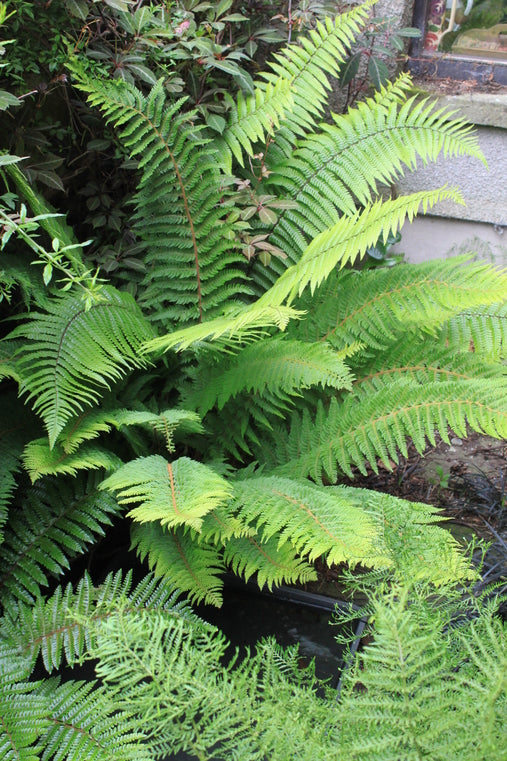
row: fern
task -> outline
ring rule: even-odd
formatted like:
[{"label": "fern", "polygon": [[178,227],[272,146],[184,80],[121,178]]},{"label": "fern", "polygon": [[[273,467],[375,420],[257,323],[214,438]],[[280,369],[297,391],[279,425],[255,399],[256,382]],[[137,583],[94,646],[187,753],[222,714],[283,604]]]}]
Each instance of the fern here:
[{"label": "fern", "polygon": [[100,391],[109,388],[111,383],[124,376],[129,368],[142,366],[145,362],[139,355],[140,344],[151,336],[151,329],[130,295],[121,293],[110,287],[104,287],[100,292],[100,297],[88,310],[81,298],[71,294],[60,296],[48,303],[46,313],[30,313],[25,324],[15,329],[8,337],[24,339],[23,347],[16,354],[16,371],[20,381],[20,392],[28,394],[27,401],[33,400],[33,408],[43,419],[47,429],[51,448],[69,419],[100,398]]},{"label": "fern", "polygon": [[117,492],[120,505],[141,501],[140,506],[132,509],[128,514],[139,522],[159,521],[164,527],[187,526],[199,530],[204,515],[225,502],[230,496],[232,490],[227,482],[208,467],[187,457],[180,458],[171,463],[159,456],[154,456],[138,459],[124,465],[102,483],[100,488]]},{"label": "fern", "polygon": [[278,429],[274,455],[278,473],[298,477],[310,475],[319,481],[324,472],[332,483],[337,479],[338,469],[352,477],[352,465],[357,466],[361,472],[366,473],[366,461],[376,471],[378,457],[387,468],[392,468],[391,461],[398,461],[398,451],[407,456],[406,440],[410,436],[418,451],[423,451],[426,445],[426,438],[435,445],[434,431],[437,430],[444,440],[448,442],[448,426],[459,436],[466,436],[467,426],[482,433],[501,438],[507,437],[507,409],[504,395],[497,386],[481,381],[439,382],[420,387],[398,382],[371,394],[358,405],[353,395],[340,404],[333,398],[327,410],[320,404],[314,421],[305,411],[301,416],[293,415],[290,434]]},{"label": "fern", "polygon": [[[331,277],[321,290],[316,292],[311,314],[303,326],[313,340],[326,340],[338,349],[358,340],[377,349],[410,330],[420,326],[437,329],[446,319],[455,318],[466,309],[505,299],[507,292],[507,274],[477,262],[469,263],[466,257],[436,262],[409,264],[376,272],[345,272]],[[453,344],[467,347],[469,343],[462,335]],[[304,299],[300,306],[306,307],[307,303]]]},{"label": "fern", "polygon": [[132,543],[142,561],[147,558],[151,570],[171,584],[187,593],[191,601],[202,601],[207,604],[220,606],[222,602],[221,590],[223,586],[222,575],[225,570],[222,555],[214,545],[206,543],[199,547],[194,536],[177,529],[168,532],[159,522],[149,522],[135,525],[132,531]]},{"label": "fern", "polygon": [[288,394],[299,394],[301,389],[319,384],[323,387],[351,388],[351,376],[348,368],[340,357],[328,346],[321,344],[308,345],[298,341],[282,341],[277,338],[255,342],[241,351],[229,362],[222,362],[215,369],[212,365],[209,372],[200,379],[199,386],[193,389],[185,399],[185,406],[197,409],[202,417],[216,404],[221,410],[228,400],[235,397],[241,392],[251,393],[263,396],[266,391],[284,397]]},{"label": "fern", "polygon": [[241,260],[234,247],[234,231],[226,219],[227,209],[220,206],[220,176],[216,165],[215,149],[200,134],[202,127],[194,124],[195,113],[181,113],[182,100],[167,105],[162,82],[158,83],[146,98],[132,86],[91,79],[76,68],[80,88],[88,93],[90,103],[101,108],[107,121],[119,129],[120,138],[133,157],[140,157],[139,168],[142,172],[136,197],[135,229],[145,243],[147,275],[143,283],[141,303],[148,306],[155,319],[167,325],[177,319],[180,324],[203,321],[219,312],[232,296],[247,290],[243,274],[238,266]]},{"label": "fern", "polygon": [[343,266],[357,258],[362,258],[382,235],[385,241],[390,233],[395,232],[406,219],[412,220],[421,206],[425,212],[443,198],[451,198],[459,203],[460,197],[456,192],[444,189],[437,191],[422,191],[390,201],[379,201],[350,217],[343,216],[336,225],[316,236],[305,250],[298,262],[285,271],[271,288],[258,300],[257,304],[274,306],[282,303],[287,299],[289,304],[309,286],[312,293],[332,272],[337,265]]},{"label": "fern", "polygon": [[10,520],[0,552],[2,570],[0,576],[0,598],[5,602],[13,596],[29,603],[37,596],[40,588],[48,585],[48,576],[57,577],[69,567],[69,559],[84,552],[98,537],[104,534],[104,526],[110,525],[112,517],[119,513],[118,505],[109,495],[97,493],[97,477],[90,476],[86,479],[82,478],[49,480],[44,480],[36,484],[25,494],[20,495],[23,511],[17,510]]}]

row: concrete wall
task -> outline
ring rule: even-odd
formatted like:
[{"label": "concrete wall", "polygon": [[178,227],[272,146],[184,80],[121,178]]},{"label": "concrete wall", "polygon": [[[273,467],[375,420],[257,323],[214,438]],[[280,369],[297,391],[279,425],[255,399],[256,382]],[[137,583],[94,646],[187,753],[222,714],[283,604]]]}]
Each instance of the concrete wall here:
[{"label": "concrete wall", "polygon": [[457,186],[461,191],[467,206],[461,206],[451,202],[442,202],[432,209],[431,216],[417,219],[412,227],[408,225],[402,230],[402,243],[396,247],[398,251],[404,251],[408,260],[417,261],[475,249],[481,258],[492,259],[500,264],[507,265],[507,92],[492,94],[475,92],[471,94],[439,97],[439,106],[445,106],[475,125],[480,146],[487,161],[487,167],[475,158],[463,157],[448,159],[442,158],[436,163],[418,169],[400,180],[396,187],[398,193],[406,193],[435,188],[445,184]]}]

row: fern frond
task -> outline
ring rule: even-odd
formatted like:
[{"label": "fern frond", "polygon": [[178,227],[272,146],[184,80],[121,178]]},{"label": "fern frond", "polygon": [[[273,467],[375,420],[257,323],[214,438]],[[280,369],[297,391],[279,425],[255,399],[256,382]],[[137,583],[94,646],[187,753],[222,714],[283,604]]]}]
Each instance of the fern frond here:
[{"label": "fern frond", "polygon": [[150,568],[158,576],[164,578],[166,582],[187,593],[191,602],[202,602],[220,607],[222,603],[221,591],[223,583],[220,577],[224,572],[225,568],[221,552],[210,544],[198,545],[193,536],[178,529],[169,531],[157,521],[146,523],[135,523],[132,530],[132,546],[136,548],[141,561],[147,560]]},{"label": "fern frond", "polygon": [[391,83],[373,98],[359,104],[344,115],[333,115],[334,124],[321,126],[322,131],[300,142],[292,155],[279,165],[271,167],[271,173],[265,181],[267,192],[275,192],[295,202],[294,208],[281,210],[276,223],[270,232],[269,242],[283,250],[287,258],[272,264],[267,271],[257,264],[255,272],[261,278],[273,277],[297,261],[310,241],[325,230],[335,225],[342,214],[353,215],[358,205],[368,205],[378,194],[378,183],[389,186],[404,172],[404,168],[416,169],[418,156],[424,163],[436,160],[441,153],[444,157],[466,155],[484,160],[472,128],[462,120],[452,119],[442,110],[435,110],[434,103],[415,102],[414,98],[400,100],[400,94],[412,85],[408,76],[403,74],[400,81]]},{"label": "fern frond", "polygon": [[235,574],[244,577],[246,581],[255,574],[256,578],[256,584],[261,588],[266,585],[270,590],[275,586],[284,583],[303,583],[317,578],[315,568],[300,557],[295,549],[288,543],[280,544],[275,537],[265,540],[258,536],[231,538],[226,544],[224,550],[224,560],[232,569]]},{"label": "fern frond", "polygon": [[421,208],[425,212],[439,201],[450,198],[457,202],[462,200],[456,191],[443,188],[436,191],[424,191],[386,201],[378,201],[351,217],[343,216],[336,225],[316,236],[307,247],[298,262],[290,267],[279,277],[277,281],[256,303],[258,307],[281,305],[286,299],[290,303],[297,295],[301,296],[306,287],[310,286],[311,294],[324,281],[337,266],[343,267],[347,263],[364,256],[368,248],[373,246],[381,236],[385,242],[390,233],[395,233],[407,218],[410,222]]},{"label": "fern frond", "polygon": [[2,398],[2,418],[0,424],[0,545],[3,540],[3,527],[7,518],[8,507],[16,488],[16,476],[21,467],[21,458],[23,450],[26,444],[38,429],[38,420],[13,392],[5,391]]},{"label": "fern frond", "polygon": [[266,63],[272,72],[262,72],[261,77],[274,85],[279,79],[289,81],[294,101],[293,107],[284,117],[281,130],[277,132],[275,143],[269,150],[277,163],[283,155],[289,156],[296,138],[315,128],[316,123],[315,119],[322,117],[331,85],[328,78],[338,75],[341,64],[347,55],[348,49],[357,37],[368,16],[368,11],[371,3],[367,2],[331,19],[327,17],[306,35],[300,37],[297,43],[289,45],[273,56],[273,60]]},{"label": "fern frond", "polygon": [[109,450],[97,445],[82,446],[70,453],[66,452],[57,442],[51,449],[47,438],[41,438],[28,443],[24,449],[22,457],[23,465],[33,483],[43,476],[60,474],[75,475],[81,470],[92,470],[103,469],[107,471],[113,470],[122,464],[120,458]]},{"label": "fern frond", "polygon": [[154,318],[164,324],[200,322],[219,313],[227,301],[230,287],[237,294],[247,291],[242,258],[235,244],[233,227],[226,219],[228,209],[221,202],[220,177],[214,149],[199,133],[204,128],[195,124],[195,112],[182,113],[183,99],[173,103],[167,103],[162,79],[146,97],[133,86],[123,83],[92,80],[74,66],[80,88],[86,92],[90,103],[103,111],[107,122],[119,129],[119,137],[132,157],[140,157],[139,168],[142,172],[136,196],[135,229],[145,243],[147,274],[141,287],[140,302],[150,310]]},{"label": "fern frond", "polygon": [[202,524],[202,516],[228,501],[232,493],[232,489],[228,482],[206,465],[186,457],[181,457],[170,463],[158,454],[134,460],[124,465],[101,483],[99,488],[116,492],[119,504],[139,503],[139,507],[134,507],[127,515],[142,523],[156,521],[167,527],[187,526],[199,531]]},{"label": "fern frond", "polygon": [[151,757],[143,743],[145,738],[138,721],[126,712],[119,712],[117,706],[109,697],[107,687],[101,686],[92,681],[84,682],[71,681],[60,684],[59,678],[47,679],[40,687],[37,694],[44,698],[48,723],[47,730],[40,736],[37,747],[41,755],[41,761],[104,761],[108,759],[115,761],[148,761]]},{"label": "fern frond", "polygon": [[[106,408],[88,411],[68,421],[59,435],[55,447],[60,447],[66,455],[75,453],[83,442],[95,439],[102,433],[108,433],[113,426],[119,429],[123,426],[138,425],[163,434],[170,449],[173,445],[173,435],[176,429],[188,432],[202,433],[203,429],[197,414],[191,411],[175,409],[164,410],[159,414],[148,411]],[[119,464],[116,460],[115,467]]]},{"label": "fern frond", "polygon": [[35,748],[35,744],[39,736],[45,731],[49,724],[46,713],[46,703],[37,692],[38,683],[28,681],[28,674],[24,673],[24,665],[3,642],[0,646],[0,757],[6,761],[39,761],[40,757]]},{"label": "fern frond", "polygon": [[139,352],[141,344],[152,336],[152,331],[131,296],[110,287],[102,287],[99,298],[88,309],[81,298],[70,293],[55,298],[48,302],[46,313],[29,313],[27,322],[14,330],[9,337],[24,339],[24,345],[16,355],[16,368],[20,381],[20,393],[28,393],[28,401],[33,400],[33,408],[43,419],[47,429],[51,447],[70,418],[98,400],[103,390],[125,375],[128,369],[147,364]]},{"label": "fern frond", "polygon": [[425,449],[427,439],[435,446],[435,430],[447,442],[449,427],[457,436],[466,437],[467,426],[478,432],[501,438],[507,438],[507,398],[505,384],[481,379],[474,381],[428,383],[424,387],[397,381],[359,401],[352,394],[340,404],[333,398],[327,410],[320,403],[314,420],[306,411],[300,416],[294,413],[289,434],[276,430],[277,442],[274,455],[280,465],[276,472],[291,477],[311,477],[320,481],[324,472],[331,483],[337,481],[338,469],[352,477],[352,465],[366,474],[365,462],[377,472],[377,457],[389,469],[398,459],[398,451],[407,456],[406,440],[410,437],[419,453]]},{"label": "fern frond", "polygon": [[104,526],[111,525],[111,518],[119,513],[118,505],[111,496],[97,492],[97,478],[92,475],[87,478],[57,479],[46,479],[37,483],[23,496],[23,511],[14,511],[5,530],[5,541],[0,547],[0,597],[4,602],[13,597],[22,599],[29,603],[38,595],[40,587],[48,585],[48,575],[58,576],[69,567],[69,559],[84,552],[97,537],[104,534]]},{"label": "fern frond", "polygon": [[265,135],[272,135],[274,129],[279,127],[280,118],[291,109],[293,101],[290,83],[284,79],[279,79],[272,82],[258,82],[253,95],[244,95],[240,90],[237,97],[237,102],[230,111],[228,123],[217,144],[222,155],[222,141],[226,145],[228,155],[224,156],[226,164],[226,169],[230,174],[232,167],[232,156],[244,167],[243,152],[252,157],[254,143],[264,139]]},{"label": "fern frond", "polygon": [[507,356],[507,303],[503,300],[498,304],[492,304],[482,307],[465,309],[459,314],[451,318],[444,329],[444,337],[450,341],[468,345],[472,341],[475,348],[491,360],[504,360]]},{"label": "fern frond", "polygon": [[[507,370],[500,364],[489,361],[476,350],[471,351],[467,345],[457,345],[441,338],[438,333],[436,337],[425,335],[410,335],[404,340],[399,341],[388,347],[384,352],[378,352],[371,361],[363,362],[358,370],[353,390],[354,396],[357,400],[394,382],[404,381],[410,384],[423,385],[440,381],[459,382],[464,380],[497,379],[499,389]],[[446,333],[444,325],[444,337]]]},{"label": "fern frond", "polygon": [[373,523],[361,508],[346,499],[346,493],[342,494],[314,484],[273,476],[264,476],[234,482],[234,508],[239,509],[238,518],[247,523],[253,523],[264,543],[276,536],[279,548],[288,541],[299,554],[308,557],[310,562],[321,556],[325,557],[328,564],[347,562],[353,565],[362,562],[368,563],[368,559],[374,554],[373,545],[375,530]]},{"label": "fern frond", "polygon": [[171,349],[182,351],[193,346],[201,347],[209,341],[213,341],[215,347],[220,348],[221,343],[228,350],[236,343],[240,343],[257,339],[265,334],[267,328],[274,326],[283,331],[291,319],[299,319],[303,313],[292,308],[279,305],[272,306],[267,304],[260,307],[255,303],[248,307],[234,309],[226,316],[220,317],[149,340],[143,347],[143,353],[154,353]]},{"label": "fern frond", "polygon": [[0,629],[0,638],[11,646],[16,654],[32,665],[39,656],[48,674],[66,664],[73,667],[91,648],[94,623],[110,615],[119,600],[126,601],[132,610],[159,609],[176,616],[182,616],[192,621],[196,618],[187,603],[178,602],[178,595],[171,586],[149,574],[136,586],[132,586],[132,572],[127,573],[124,578],[121,571],[107,576],[99,587],[94,587],[88,573],[80,580],[75,591],[69,583],[65,588],[59,587],[48,600],[38,596],[32,604],[18,603],[14,608],[8,607]]},{"label": "fern frond", "polygon": [[[328,341],[338,349],[357,341],[378,349],[406,334],[407,329],[437,330],[447,319],[454,318],[465,309],[484,309],[484,305],[502,301],[507,298],[507,273],[484,263],[469,261],[466,256],[434,262],[430,261],[374,271],[342,272],[330,277],[328,282],[316,292],[311,311],[301,330],[313,340]],[[471,337],[448,335],[453,345],[469,346]],[[307,297],[300,303],[304,307],[310,304]]]},{"label": "fern frond", "polygon": [[329,346],[319,343],[309,344],[299,341],[285,340],[276,337],[256,342],[243,349],[228,362],[221,362],[217,368],[211,367],[208,372],[202,374],[197,383],[185,397],[185,406],[198,410],[202,417],[216,404],[221,410],[229,399],[233,398],[242,392],[263,396],[266,391],[276,396],[284,396],[288,394],[300,394],[300,390],[314,386],[351,389],[352,377],[348,368],[343,361]]}]

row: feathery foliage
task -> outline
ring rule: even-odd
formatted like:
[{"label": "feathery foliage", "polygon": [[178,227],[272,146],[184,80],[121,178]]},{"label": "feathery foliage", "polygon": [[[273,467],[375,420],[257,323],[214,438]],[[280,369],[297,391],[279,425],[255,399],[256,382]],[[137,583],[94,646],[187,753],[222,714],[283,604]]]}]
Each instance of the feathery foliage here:
[{"label": "feathery foliage", "polygon": [[[443,198],[461,199],[457,191],[445,188],[385,200],[378,188],[416,165],[442,156],[481,156],[475,137],[463,122],[409,95],[406,75],[328,124],[320,124],[330,84],[367,15],[366,5],[322,23],[279,53],[247,94],[227,100],[229,122],[206,123],[185,98],[177,99],[162,80],[144,90],[88,71],[74,59],[69,71],[137,172],[133,214],[126,225],[136,244],[135,268],[117,256],[106,283],[91,271],[70,230],[54,216],[15,163],[11,175],[36,217],[6,212],[10,240],[3,266],[15,292],[9,316],[19,321],[2,348],[3,404],[13,408],[2,428],[0,523],[2,529],[0,591],[5,616],[0,623],[0,746],[9,760],[157,758],[182,750],[197,758],[265,759],[448,758],[500,758],[503,729],[497,716],[505,703],[505,640],[491,605],[467,607],[460,627],[431,603],[449,596],[460,617],[461,603],[449,590],[453,579],[464,589],[474,574],[434,508],[339,484],[344,474],[393,466],[412,440],[417,449],[470,429],[507,439],[505,355],[506,272],[464,259],[369,270],[356,266],[370,247]],[[378,639],[347,678],[340,704],[318,697],[312,672],[297,672],[297,653],[286,656],[267,643],[233,670],[222,663],[226,641],[176,602],[176,588],[192,600],[220,606],[226,569],[265,586],[313,579],[317,560],[370,568],[394,585],[392,595],[371,595]],[[59,588],[47,600],[42,595],[108,528],[113,538],[120,523],[127,522],[133,549],[162,582],[149,578],[136,589],[120,574]],[[78,681],[30,681],[36,659],[51,673],[94,658],[100,683],[93,690]],[[466,705],[475,689],[486,728],[477,728],[477,712]]]}]

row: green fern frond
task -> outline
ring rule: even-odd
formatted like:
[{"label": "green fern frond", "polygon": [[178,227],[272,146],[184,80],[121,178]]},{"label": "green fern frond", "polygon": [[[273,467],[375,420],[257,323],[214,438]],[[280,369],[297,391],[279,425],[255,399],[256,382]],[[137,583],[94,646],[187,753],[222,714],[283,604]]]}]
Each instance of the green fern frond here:
[{"label": "green fern frond", "polygon": [[444,337],[450,341],[467,345],[471,342],[478,351],[487,356],[492,360],[504,360],[507,356],[507,303],[503,300],[498,304],[491,304],[487,306],[467,309],[450,319],[445,329]]},{"label": "green fern frond", "polygon": [[109,450],[97,445],[82,446],[68,454],[57,442],[51,449],[47,438],[41,438],[28,443],[24,449],[22,457],[23,465],[33,484],[43,476],[62,474],[75,476],[79,470],[94,470],[103,469],[107,471],[113,470],[122,464],[120,458]]},{"label": "green fern frond", "polygon": [[221,410],[228,400],[243,392],[263,396],[266,391],[274,395],[300,394],[300,390],[314,386],[351,389],[352,377],[348,368],[343,361],[329,346],[321,343],[310,344],[299,341],[291,341],[276,337],[253,343],[243,349],[228,362],[221,362],[217,368],[210,367],[209,371],[202,374],[198,381],[185,397],[185,406],[198,410],[202,417],[216,404]]},{"label": "green fern frond", "polygon": [[415,102],[413,98],[400,100],[400,94],[412,85],[406,74],[399,81],[390,84],[373,98],[359,104],[344,115],[333,115],[334,124],[321,126],[322,131],[300,142],[296,150],[281,164],[271,167],[271,173],[265,181],[267,192],[275,192],[295,202],[295,207],[280,211],[277,222],[270,232],[269,242],[283,250],[288,258],[273,263],[267,271],[257,265],[255,271],[259,278],[273,278],[299,259],[309,242],[320,233],[336,224],[341,214],[354,215],[358,205],[368,205],[378,194],[378,183],[389,186],[408,168],[415,169],[418,157],[425,163],[436,160],[438,155],[451,156],[468,155],[483,160],[476,136],[463,120],[452,119],[442,110],[435,111],[433,103]]},{"label": "green fern frond", "polygon": [[[371,392],[376,391],[394,382],[402,381],[423,386],[428,383],[434,383],[439,381],[460,382],[464,380],[497,379],[499,390],[507,370],[500,364],[489,361],[476,350],[472,351],[465,344],[457,345],[441,338],[438,333],[436,337],[412,334],[388,347],[384,352],[378,352],[371,361],[362,362],[358,369],[353,391],[355,398],[368,397]],[[446,333],[444,325],[444,337]]]},{"label": "green fern frond", "polygon": [[119,504],[139,503],[138,507],[133,508],[127,515],[142,523],[156,521],[167,527],[187,526],[199,531],[202,524],[202,516],[228,501],[232,493],[232,487],[209,467],[187,457],[181,457],[170,463],[158,454],[134,460],[124,465],[101,483],[99,488],[116,492]]},{"label": "green fern frond", "polygon": [[229,154],[226,158],[226,170],[230,172],[232,168],[231,154],[243,168],[243,152],[250,156],[253,154],[253,146],[257,142],[264,139],[265,135],[272,135],[274,128],[278,128],[280,118],[291,109],[293,100],[290,83],[282,78],[273,82],[258,83],[253,95],[245,95],[240,91],[237,97],[237,102],[230,111],[228,123],[217,144],[220,151],[222,142],[227,146]]},{"label": "green fern frond", "polygon": [[317,578],[315,568],[300,557],[295,549],[288,542],[280,544],[276,537],[266,540],[257,535],[230,539],[226,544],[224,550],[224,560],[232,569],[235,574],[244,577],[246,581],[255,574],[256,578],[256,584],[261,588],[266,585],[270,590],[275,586],[284,583],[303,583]]},{"label": "green fern frond", "polygon": [[21,467],[21,459],[24,447],[39,427],[37,419],[26,406],[22,404],[15,393],[11,391],[4,391],[2,399],[2,413],[0,425],[0,545],[3,540],[3,527],[7,518],[8,507],[15,491],[17,474]]},{"label": "green fern frond", "polygon": [[315,127],[316,119],[322,118],[331,86],[328,78],[339,74],[340,66],[347,54],[348,49],[357,37],[368,16],[368,10],[372,3],[368,2],[332,19],[327,17],[306,35],[299,38],[298,43],[288,45],[273,56],[273,60],[266,63],[272,72],[262,72],[261,77],[274,85],[279,79],[289,81],[294,101],[293,107],[285,116],[282,122],[282,129],[277,132],[275,144],[269,149],[276,163],[285,155],[289,155],[297,136],[301,136]]},{"label": "green fern frond", "polygon": [[374,551],[369,559],[365,562],[366,566],[379,569],[386,568],[400,581],[409,585],[414,582],[420,580],[437,585],[475,578],[476,574],[457,542],[450,533],[439,525],[444,519],[438,509],[433,506],[422,503],[412,502],[372,490],[343,486],[327,487],[339,497],[343,498],[363,509],[374,525],[375,537],[373,541]]},{"label": "green fern frond", "polygon": [[321,556],[325,557],[328,564],[347,562],[353,565],[363,562],[367,564],[370,557],[374,554],[373,543],[375,536],[375,528],[369,517],[357,504],[346,499],[346,493],[342,494],[314,484],[273,476],[265,476],[234,482],[234,508],[239,509],[238,518],[247,523],[254,523],[257,531],[264,542],[276,537],[279,548],[288,541],[299,554],[306,556],[310,562]]},{"label": "green fern frond", "polygon": [[45,699],[48,728],[39,738],[37,748],[41,754],[41,761],[78,761],[86,758],[87,761],[105,761],[110,758],[114,761],[149,761],[151,757],[143,743],[145,737],[137,721],[126,712],[119,712],[117,706],[109,697],[107,687],[97,685],[95,681],[81,682],[72,681],[61,684],[58,677],[44,681],[37,693]]},{"label": "green fern frond", "polygon": [[84,552],[98,537],[104,534],[104,526],[111,525],[111,518],[119,513],[118,505],[111,496],[97,492],[97,477],[91,475],[87,478],[57,479],[45,479],[21,495],[23,511],[15,510],[6,527],[4,543],[0,547],[0,597],[4,602],[15,596],[31,604],[41,588],[48,585],[48,576],[60,576],[69,566],[69,559]]},{"label": "green fern frond", "polygon": [[[315,340],[327,340],[338,348],[359,341],[376,348],[385,347],[388,342],[399,339],[409,329],[419,328],[435,330],[450,318],[458,319],[457,315],[462,311],[505,300],[507,296],[507,273],[481,262],[470,262],[466,256],[451,259],[404,265],[390,269],[356,272],[344,272],[332,277],[316,294],[304,328]],[[462,346],[468,346],[472,336],[453,336],[448,337],[456,347],[458,339]],[[307,298],[300,305],[307,306]]]},{"label": "green fern frond", "polygon": [[461,203],[461,196],[455,191],[444,188],[435,191],[424,191],[386,201],[380,200],[351,216],[343,216],[336,225],[316,236],[307,247],[298,262],[290,267],[279,277],[277,281],[256,303],[258,307],[281,305],[287,298],[289,303],[309,286],[312,294],[337,266],[342,267],[348,263],[364,256],[368,248],[373,246],[381,236],[385,242],[390,233],[395,233],[407,218],[410,222],[421,208],[425,212],[437,202],[448,198]]},{"label": "green fern frond", "polygon": [[221,203],[220,177],[214,149],[207,140],[199,135],[205,125],[195,125],[195,112],[181,112],[185,98],[172,104],[166,101],[162,79],[146,96],[129,84],[89,79],[74,63],[73,68],[79,82],[78,86],[86,92],[90,103],[103,111],[107,122],[119,129],[119,137],[132,157],[140,157],[139,168],[142,172],[136,196],[135,229],[146,245],[145,259],[147,274],[141,287],[140,302],[149,308],[155,318],[166,326],[172,323],[202,322],[205,317],[213,317],[224,307],[230,287],[237,294],[248,291],[242,270],[243,262],[234,242],[234,229],[226,219],[229,210]]},{"label": "green fern frond", "polygon": [[173,587],[149,574],[133,588],[131,571],[124,578],[121,571],[107,576],[99,587],[94,587],[88,573],[80,580],[75,591],[69,583],[65,588],[59,587],[48,600],[38,596],[31,605],[18,602],[16,606],[9,606],[0,628],[0,639],[11,645],[15,654],[33,665],[39,656],[47,672],[51,673],[65,664],[72,666],[81,661],[91,646],[94,623],[110,615],[119,600],[126,601],[132,611],[138,611],[146,609],[161,610],[193,621],[196,617],[187,604],[178,601],[178,596]]},{"label": "green fern frond", "polygon": [[[173,436],[176,429],[187,432],[201,433],[203,429],[198,415],[191,411],[175,409],[164,410],[159,414],[148,411],[106,408],[88,411],[68,421],[59,435],[54,449],[60,447],[66,455],[75,453],[83,442],[95,439],[102,433],[108,433],[113,426],[119,429],[123,426],[139,425],[164,435],[169,448],[173,448]],[[119,464],[117,460],[115,466]]]},{"label": "green fern frond", "polygon": [[447,442],[449,427],[458,437],[466,437],[467,426],[478,432],[501,438],[507,438],[507,396],[504,390],[505,384],[481,379],[477,381],[427,383],[424,387],[399,381],[370,394],[367,399],[356,399],[352,394],[340,404],[333,398],[327,410],[320,403],[314,418],[307,413],[293,415],[290,433],[274,430],[277,441],[273,451],[278,472],[289,477],[301,478],[309,475],[319,481],[324,472],[331,483],[337,482],[338,470],[352,477],[352,466],[356,466],[362,473],[366,473],[366,461],[377,472],[377,458],[388,468],[392,468],[392,461],[398,462],[398,451],[407,456],[406,440],[410,437],[419,453],[425,449],[427,439],[435,446],[435,430]]},{"label": "green fern frond", "polygon": [[154,353],[171,349],[178,351],[182,351],[194,346],[200,348],[208,342],[213,341],[213,345],[219,349],[221,345],[229,352],[232,345],[254,340],[266,334],[266,329],[273,326],[283,331],[291,319],[301,319],[302,312],[280,305],[273,306],[264,304],[260,307],[255,303],[251,306],[233,309],[228,315],[220,317],[152,339],[143,346],[143,353]]},{"label": "green fern frond", "polygon": [[209,544],[199,545],[195,540],[195,535],[176,529],[169,531],[158,522],[136,523],[132,529],[132,546],[135,547],[141,561],[147,560],[150,568],[156,575],[180,590],[187,593],[191,602],[202,602],[220,607],[222,603],[221,591],[224,583],[220,577],[225,570],[222,554],[218,549]]},{"label": "green fern frond", "polygon": [[40,735],[45,731],[49,724],[46,713],[46,704],[41,695],[37,693],[38,683],[28,681],[29,674],[24,673],[24,663],[12,653],[11,649],[2,644],[0,646],[0,757],[6,761],[39,761],[40,756],[36,751],[35,744]]},{"label": "green fern frond", "polygon": [[130,368],[143,366],[147,362],[140,356],[139,347],[154,334],[131,296],[108,286],[101,289],[100,298],[88,308],[81,298],[69,292],[48,302],[46,313],[29,313],[27,322],[14,330],[9,337],[24,339],[24,345],[16,355],[16,370],[20,379],[20,394],[28,393],[28,401],[33,400],[34,411],[41,415],[48,431],[50,446],[54,445],[57,437],[69,419],[99,399],[103,390],[125,375]]}]

